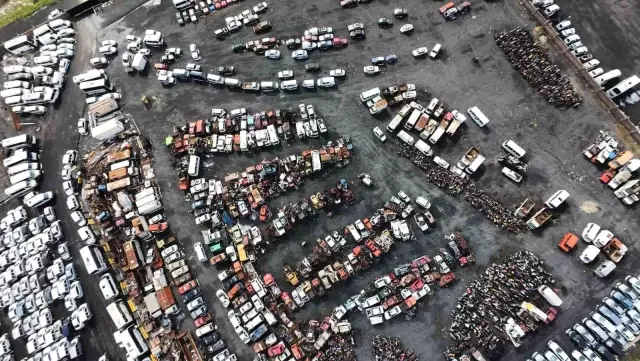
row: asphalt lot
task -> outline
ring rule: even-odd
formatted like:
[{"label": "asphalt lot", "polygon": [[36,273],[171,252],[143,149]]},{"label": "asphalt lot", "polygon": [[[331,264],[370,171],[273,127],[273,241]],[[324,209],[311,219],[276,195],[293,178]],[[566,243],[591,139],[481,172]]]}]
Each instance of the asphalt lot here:
[{"label": "asphalt lot", "polygon": [[[332,138],[340,134],[351,134],[356,151],[352,164],[325,177],[307,182],[303,189],[272,201],[275,206],[300,199],[342,178],[354,180],[359,172],[370,172],[377,186],[368,189],[353,183],[358,203],[330,219],[324,216],[295,228],[286,240],[278,242],[258,263],[260,273],[272,272],[282,286],[288,289],[280,266],[286,261],[298,260],[311,249],[300,246],[301,241],[310,242],[371,213],[400,188],[414,198],[423,193],[431,200],[438,223],[435,233],[419,234],[416,242],[398,244],[379,266],[331,291],[324,301],[309,304],[295,319],[320,318],[376,277],[421,254],[434,255],[444,244],[443,235],[460,228],[476,254],[477,264],[458,272],[458,285],[438,292],[411,322],[399,318],[374,329],[360,313],[352,316],[360,360],[372,359],[368,342],[375,333],[401,337],[406,348],[414,348],[421,359],[434,359],[449,342],[442,331],[448,327],[448,314],[474,274],[523,247],[542,257],[557,277],[565,302],[555,325],[526,340],[523,346],[503,359],[522,360],[582,317],[609,289],[612,280],[598,281],[575,257],[559,253],[555,244],[568,231],[578,232],[591,220],[614,232],[630,245],[631,250],[613,279],[623,278],[637,260],[637,247],[629,241],[640,229],[637,210],[628,210],[598,183],[598,171],[579,154],[600,129],[613,129],[601,109],[587,93],[579,110],[563,110],[549,107],[509,65],[492,39],[492,32],[521,25],[532,26],[512,1],[476,4],[469,16],[447,23],[437,12],[438,3],[405,0],[402,4],[410,13],[409,20],[417,30],[408,38],[397,31],[404,21],[395,21],[394,29],[380,30],[374,23],[381,16],[391,17],[395,4],[384,0],[342,11],[336,2],[311,4],[296,0],[283,5],[275,2],[261,19],[272,21],[275,30],[263,36],[283,38],[298,35],[311,26],[333,26],[335,35],[347,36],[346,25],[357,21],[366,24],[367,40],[351,41],[348,48],[310,55],[310,60],[319,62],[324,72],[336,67],[347,69],[347,76],[335,90],[271,95],[255,95],[189,83],[163,88],[153,74],[128,76],[116,58],[106,71],[124,96],[123,106],[155,146],[156,172],[163,194],[170,225],[186,246],[202,238],[177,187],[177,177],[162,143],[174,125],[206,117],[212,107],[236,108],[245,107],[252,111],[310,103],[324,116]],[[419,169],[396,155],[391,141],[382,146],[373,136],[371,127],[387,125],[392,113],[374,119],[358,101],[356,95],[375,86],[386,86],[407,82],[415,83],[421,91],[418,98],[424,105],[435,95],[450,107],[463,110],[477,104],[491,120],[486,133],[469,123],[456,141],[443,140],[435,153],[453,163],[471,146],[478,146],[489,159],[475,181],[505,204],[517,206],[526,196],[543,200],[559,188],[570,191],[569,205],[555,223],[541,232],[513,236],[497,228],[461,198],[454,198],[428,183]],[[236,14],[258,2],[249,0],[182,28],[174,22],[174,11],[168,1],[156,6],[153,1],[98,32],[101,25],[112,21],[93,17],[80,22],[85,28],[71,75],[88,68],[88,59],[98,52],[93,40],[116,39],[122,50],[125,34],[142,35],[145,29],[162,30],[169,46],[178,46],[187,51],[190,42],[195,42],[201,50],[206,71],[220,65],[236,65],[240,80],[276,80],[278,70],[293,69],[298,80],[305,79],[303,64],[292,61],[286,48],[282,48],[283,60],[273,61],[251,54],[232,54],[231,44],[257,38],[246,28],[222,42],[212,39],[211,32],[224,24],[224,17]],[[61,189],[58,175],[61,154],[78,140],[74,125],[83,107],[79,90],[71,83],[63,96],[59,111],[50,114],[44,130],[45,188]],[[228,343],[241,360],[249,360],[252,352],[235,337],[214,292],[220,286],[212,266],[198,265],[194,253],[188,252],[190,265],[196,273]],[[207,176],[221,177],[272,156],[284,156],[322,143],[315,139],[252,155],[216,156],[205,162]],[[505,139],[513,139],[527,150],[531,166],[525,181],[520,187],[505,179],[493,159]],[[111,323],[107,318],[102,297],[88,298],[96,318],[83,340],[88,348],[88,361],[108,350],[114,351]],[[375,78],[361,74],[370,57],[396,53],[400,61]],[[443,43],[444,56],[438,61],[412,59],[411,50],[421,46],[432,47],[436,42]],[[587,215],[580,208],[587,200],[599,205],[601,211]],[[58,212],[68,235],[75,229],[61,207]],[[157,99],[151,109],[145,109],[139,100],[143,94]],[[81,270],[81,280],[88,289],[97,288]],[[124,359],[119,352],[110,352],[113,359]],[[480,58],[480,66],[470,61],[473,56]],[[561,344],[568,345],[567,338],[558,336]],[[297,17],[290,16],[290,9],[295,7]],[[178,64],[187,64],[188,53]],[[2,322],[3,333],[10,323]]]}]

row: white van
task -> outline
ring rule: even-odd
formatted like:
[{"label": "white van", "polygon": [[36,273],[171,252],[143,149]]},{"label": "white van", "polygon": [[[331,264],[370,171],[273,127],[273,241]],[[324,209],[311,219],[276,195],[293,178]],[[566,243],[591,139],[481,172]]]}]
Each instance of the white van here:
[{"label": "white van", "polygon": [[570,195],[566,190],[559,190],[550,197],[545,203],[546,206],[551,209],[559,207]]},{"label": "white van", "polygon": [[138,209],[138,213],[141,215],[146,215],[154,212],[160,209],[162,209],[162,203],[158,200],[154,201],[146,204],[139,208]]},{"label": "white van", "polygon": [[242,83],[240,80],[232,78],[225,78],[224,80],[224,84],[229,87],[239,87],[243,84]]},{"label": "white van", "polygon": [[302,87],[305,88],[310,89],[314,89],[315,87],[315,83],[313,79],[309,79],[307,80],[303,80]]},{"label": "white van", "polygon": [[558,5],[554,4],[547,7],[543,10],[543,12],[547,18],[549,18],[555,15],[560,9],[560,8]]},{"label": "white van", "polygon": [[36,180],[30,179],[32,180],[27,180],[19,182],[10,186],[10,187],[5,188],[4,193],[8,196],[13,196],[18,195],[22,193],[25,193],[30,190],[34,188],[39,184]]},{"label": "white van", "polygon": [[608,82],[621,76],[622,75],[620,70],[618,69],[614,69],[594,78],[594,80],[597,84],[601,86],[601,87]]},{"label": "white van", "polygon": [[484,127],[489,121],[489,119],[481,112],[477,106],[475,106],[468,109],[467,112],[476,124],[480,127]]},{"label": "white van", "polygon": [[279,84],[276,82],[261,82],[260,85],[263,91],[265,92],[269,92],[278,91],[279,89]]},{"label": "white van", "polygon": [[514,142],[512,140],[508,140],[504,142],[503,141],[502,148],[505,150],[510,154],[517,158],[523,158],[526,153],[526,151]]},{"label": "white van", "polygon": [[174,77],[177,78],[185,79],[189,77],[190,73],[188,70],[180,68],[175,68],[177,69],[173,69],[172,72]]},{"label": "white van", "polygon": [[29,89],[32,87],[31,83],[25,81],[15,80],[14,81],[10,81],[4,82],[3,86],[5,89],[20,88]]},{"label": "white van", "polygon": [[31,93],[31,91],[27,89],[19,88],[14,88],[10,89],[7,89],[0,91],[0,97],[4,98],[8,98],[10,97],[26,95]]},{"label": "white van", "polygon": [[13,65],[11,66],[7,66],[3,67],[3,72],[8,75],[18,73],[24,72],[28,73],[30,72],[30,68],[20,65]]},{"label": "white van", "polygon": [[563,302],[558,296],[552,289],[545,285],[542,285],[538,287],[538,291],[549,304],[555,307],[559,307]]},{"label": "white van", "polygon": [[601,227],[598,225],[594,223],[588,223],[581,235],[583,240],[587,243],[590,243],[594,241],[600,231]]},{"label": "white van", "polygon": [[223,85],[225,82],[225,78],[221,76],[209,73],[208,75],[207,73],[207,81],[210,83],[214,84],[218,84]]},{"label": "white van", "polygon": [[24,162],[9,167],[7,168],[7,172],[10,176],[13,175],[26,171],[33,170],[39,170],[40,168],[40,163],[38,162]]},{"label": "white van", "polygon": [[50,22],[49,25],[50,28],[57,32],[58,31],[62,29],[69,28],[73,27],[72,26],[71,22],[67,20],[57,19]]},{"label": "white van", "polygon": [[151,47],[160,47],[164,45],[164,42],[163,35],[158,32],[153,33],[155,34],[149,34],[144,36],[143,41],[144,44]]},{"label": "white van", "polygon": [[594,271],[594,273],[597,277],[602,278],[608,276],[610,273],[614,271],[616,267],[615,263],[609,260],[604,260]]},{"label": "white van", "polygon": [[194,247],[198,260],[202,262],[206,262],[208,260],[204,247],[201,242],[198,242],[194,244]]},{"label": "white van", "polygon": [[200,167],[200,157],[195,155],[190,155],[189,159],[188,170],[188,174],[193,177],[194,177],[198,176]]},{"label": "white van", "polygon": [[284,90],[295,90],[298,88],[297,81],[295,80],[288,80],[281,82],[281,88]]}]

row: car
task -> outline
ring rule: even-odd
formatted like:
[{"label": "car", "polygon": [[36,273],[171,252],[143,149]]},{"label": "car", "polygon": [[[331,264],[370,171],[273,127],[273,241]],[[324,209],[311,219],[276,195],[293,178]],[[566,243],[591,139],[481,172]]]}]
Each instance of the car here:
[{"label": "car", "polygon": [[420,57],[424,56],[429,52],[427,47],[421,47],[412,51],[412,55],[415,57]]},{"label": "car", "polygon": [[619,326],[622,322],[621,318],[613,311],[610,309],[605,305],[600,305],[597,307],[597,311],[615,326]]},{"label": "car", "polygon": [[92,58],[89,60],[90,64],[96,68],[99,68],[107,66],[109,63],[109,61],[104,57],[95,57],[97,58]]},{"label": "car", "polygon": [[571,28],[571,23],[569,20],[566,20],[559,22],[555,27],[557,31],[561,31],[569,28],[570,26]]},{"label": "car", "polygon": [[103,46],[99,48],[99,51],[101,54],[109,56],[117,54],[117,48],[116,48],[112,46]]},{"label": "car", "polygon": [[402,190],[398,192],[397,195],[403,202],[409,203],[411,201],[409,196],[403,191]]},{"label": "car", "polygon": [[640,279],[637,278],[637,277],[629,275],[630,276],[625,277],[625,280],[627,283],[633,290],[637,295],[640,295]]},{"label": "car", "polygon": [[227,76],[234,75],[236,74],[236,70],[234,66],[219,66],[217,70],[220,75]]},{"label": "car", "polygon": [[570,29],[562,30],[560,33],[562,37],[568,37],[568,36],[576,34],[576,32],[575,28],[568,28]]},{"label": "car", "polygon": [[77,231],[81,239],[85,244],[90,245],[94,244],[96,241],[95,236],[91,229],[87,226],[86,226],[79,228],[78,231]]},{"label": "car", "polygon": [[629,310],[633,309],[634,302],[627,296],[621,292],[617,290],[614,290],[610,295],[613,300],[614,300],[621,306],[627,310]]},{"label": "car", "polygon": [[365,75],[375,75],[380,73],[380,68],[377,66],[365,66],[363,69]]},{"label": "car", "polygon": [[574,345],[579,349],[583,349],[587,347],[589,345],[585,339],[577,332],[573,330],[569,329],[568,328],[565,332],[566,334]]},{"label": "car", "polygon": [[385,142],[386,140],[386,136],[382,130],[378,127],[374,127],[373,130],[374,135],[382,142]]},{"label": "car", "polygon": [[393,21],[390,19],[383,17],[378,19],[378,23],[379,27],[384,28],[392,27],[393,25]]},{"label": "car", "polygon": [[549,361],[541,354],[537,352],[534,352],[532,355],[532,357],[534,360],[535,361]]},{"label": "car", "polygon": [[280,51],[273,49],[269,49],[271,50],[267,50],[264,54],[265,57],[269,59],[280,59],[281,57]]},{"label": "car", "polygon": [[604,342],[610,338],[606,331],[593,321],[592,319],[585,318],[581,321],[584,325],[594,337],[598,339],[599,341]]},{"label": "car", "polygon": [[522,179],[522,176],[518,173],[507,167],[503,167],[501,173],[502,171],[502,174],[511,180],[516,183],[520,183]]},{"label": "car", "polygon": [[66,28],[58,31],[56,34],[59,38],[67,37],[71,37],[75,36],[76,31],[70,28]]},{"label": "car", "polygon": [[563,349],[554,341],[549,341],[547,345],[548,345],[549,349],[562,361],[570,361],[569,357]]},{"label": "car", "polygon": [[259,23],[253,27],[253,30],[255,34],[260,34],[266,32],[268,32],[272,27],[271,23],[268,21],[264,21]]},{"label": "car", "polygon": [[183,26],[185,23],[185,21],[181,13],[178,10],[175,15],[177,21],[180,26]]},{"label": "car", "polygon": [[440,272],[440,273],[445,274],[452,272],[451,271],[449,267],[444,260],[441,255],[438,255],[434,257],[433,260],[437,266]]},{"label": "car", "polygon": [[192,311],[204,304],[204,299],[200,296],[191,301],[186,304],[188,311]]},{"label": "car", "polygon": [[414,28],[412,24],[404,24],[400,29],[400,33],[403,34],[410,34],[412,31],[413,33]]},{"label": "car", "polygon": [[50,191],[46,192],[38,193],[24,202],[27,207],[32,208],[38,207],[43,205],[47,203],[53,199],[53,192]]},{"label": "car", "polygon": [[64,165],[68,165],[70,166],[76,163],[77,157],[77,151],[75,150],[67,150],[63,156],[62,161],[63,167]]},{"label": "car", "polygon": [[435,164],[445,169],[448,169],[449,167],[449,163],[445,160],[442,158],[438,156],[434,156],[433,160]]},{"label": "car", "polygon": [[335,81],[334,77],[324,77],[317,80],[317,86],[321,88],[327,88],[335,86]]},{"label": "car", "polygon": [[364,39],[365,37],[365,31],[362,29],[357,29],[350,32],[349,35],[352,39]]},{"label": "car", "polygon": [[352,8],[356,6],[357,6],[357,4],[356,0],[341,0],[340,3],[341,7],[344,8]]},{"label": "car", "polygon": [[188,10],[188,13],[189,17],[188,17],[191,22],[196,23],[198,22],[198,19],[193,8],[192,8]]},{"label": "car", "polygon": [[253,7],[253,11],[255,14],[259,14],[267,11],[268,10],[268,6],[266,2],[261,2]]},{"label": "car", "polygon": [[43,209],[42,213],[47,221],[52,222],[56,220],[56,217],[54,208],[52,206],[48,206]]},{"label": "car", "polygon": [[299,49],[301,50],[296,50],[292,52],[291,57],[296,60],[303,60],[308,58],[308,54],[306,50],[305,50]]},{"label": "car", "polygon": [[285,70],[278,72],[278,78],[281,79],[289,79],[294,77],[294,74],[292,70]]},{"label": "car", "polygon": [[161,251],[161,255],[163,258],[163,259],[167,257],[173,253],[178,252],[179,249],[177,244],[174,244],[166,248]]},{"label": "car", "polygon": [[441,44],[437,43],[439,44],[436,44],[429,54],[429,57],[433,59],[436,59],[439,55],[441,51]]},{"label": "car", "polygon": [[588,245],[587,247],[582,253],[579,257],[579,260],[585,264],[589,264],[589,263],[593,262],[600,252],[599,248],[593,245]]},{"label": "car", "polygon": [[78,131],[80,135],[87,135],[88,133],[88,129],[89,127],[88,122],[85,118],[81,118],[78,120],[77,127]]},{"label": "car", "polygon": [[615,288],[626,296],[633,301],[634,305],[638,299],[638,295],[630,288],[625,284],[620,282],[616,283]]}]

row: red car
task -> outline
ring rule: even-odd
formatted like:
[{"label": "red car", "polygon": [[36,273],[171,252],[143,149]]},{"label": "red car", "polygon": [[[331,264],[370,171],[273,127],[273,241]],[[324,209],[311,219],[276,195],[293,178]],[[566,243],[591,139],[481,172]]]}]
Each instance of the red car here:
[{"label": "red car", "polygon": [[261,222],[265,222],[268,220],[269,216],[269,209],[267,205],[262,205],[259,212],[259,219]]},{"label": "red car", "polygon": [[207,313],[202,316],[196,319],[195,321],[195,325],[196,327],[200,327],[204,325],[212,320],[210,313]]},{"label": "red car", "polygon": [[380,257],[382,253],[381,252],[375,245],[373,241],[369,239],[369,240],[366,241],[365,244],[367,247],[375,257]]},{"label": "red car", "polygon": [[306,35],[302,37],[303,41],[310,41],[317,42],[318,40],[318,36],[310,35]]},{"label": "red car", "polygon": [[345,47],[348,45],[348,41],[347,38],[333,38],[332,41],[334,47]]},{"label": "red car", "polygon": [[168,225],[167,222],[163,222],[159,223],[156,223],[149,226],[148,230],[152,233],[160,233],[165,231],[168,229]]},{"label": "red car", "polygon": [[271,37],[269,38],[265,38],[261,39],[261,40],[262,45],[269,46],[267,45],[272,45],[276,43],[276,39],[275,37]]},{"label": "red car", "polygon": [[412,284],[411,285],[410,287],[411,291],[415,292],[423,288],[424,287],[424,283],[420,277],[419,279]]},{"label": "red car", "polygon": [[606,171],[600,176],[600,181],[605,184],[609,183],[611,180],[615,175],[615,171],[614,169],[610,169]]},{"label": "red car", "polygon": [[197,280],[191,280],[178,288],[178,293],[181,295],[187,292],[193,288],[198,286],[198,284]]},{"label": "red car", "polygon": [[268,355],[271,357],[275,357],[283,353],[285,349],[285,346],[283,342],[281,340],[279,343],[273,346],[268,349]]}]

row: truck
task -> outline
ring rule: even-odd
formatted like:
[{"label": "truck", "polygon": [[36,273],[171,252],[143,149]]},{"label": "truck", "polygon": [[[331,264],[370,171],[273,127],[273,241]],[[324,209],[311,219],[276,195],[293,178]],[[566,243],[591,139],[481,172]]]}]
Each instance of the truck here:
[{"label": "truck", "polygon": [[423,114],[422,114],[414,127],[415,130],[419,132],[422,132],[425,128],[429,122],[429,118],[427,115]]},{"label": "truck", "polygon": [[624,198],[636,193],[640,192],[640,179],[633,179],[628,181],[624,184],[624,185],[615,191],[614,190],[614,195],[618,198]]},{"label": "truck", "polygon": [[640,193],[636,193],[622,199],[623,203],[627,205],[631,205],[640,200]]},{"label": "truck", "polygon": [[440,123],[438,127],[430,137],[429,140],[430,143],[435,144],[437,143],[445,132],[449,124],[449,120],[445,117]]},{"label": "truck", "polygon": [[532,216],[526,223],[529,228],[533,230],[534,229],[538,228],[548,221],[551,217],[551,214],[546,207],[544,207],[541,209]]},{"label": "truck", "polygon": [[626,182],[631,178],[632,174],[631,172],[627,171],[622,171],[616,175],[607,185],[612,189],[616,189],[617,188],[622,184]]},{"label": "truck", "polygon": [[424,130],[420,133],[420,138],[424,140],[428,140],[432,133],[437,129],[438,125],[438,121],[434,119],[429,119],[426,125]]},{"label": "truck", "polygon": [[260,89],[260,83],[256,82],[243,82],[242,87],[240,87],[244,90],[251,91],[259,91]]},{"label": "truck", "polygon": [[108,99],[104,99],[100,100],[93,104],[89,105],[88,112],[99,118],[105,116],[110,113],[120,108],[115,100],[110,98]]},{"label": "truck", "polygon": [[107,192],[111,192],[128,186],[131,185],[131,179],[132,178],[128,177],[119,180],[107,183],[106,188]]},{"label": "truck", "polygon": [[520,218],[524,218],[528,215],[535,205],[535,201],[531,200],[530,198],[526,198],[513,214]]},{"label": "truck", "polygon": [[471,147],[463,156],[459,162],[457,163],[457,167],[463,170],[473,163],[476,158],[480,155],[480,150],[474,147]]},{"label": "truck", "polygon": [[622,166],[623,166],[633,158],[634,154],[630,151],[625,151],[621,153],[620,153],[616,158],[608,163],[608,167],[611,169],[616,169]]},{"label": "truck", "polygon": [[452,118],[453,118],[449,126],[447,127],[446,132],[447,135],[452,136],[454,135],[460,126],[466,119],[464,116],[454,116],[454,114],[450,113],[447,114],[447,115],[452,114]]},{"label": "truck", "polygon": [[91,136],[99,140],[105,140],[109,139],[113,137],[119,133],[124,130],[124,126],[120,120],[116,119],[112,119],[96,125],[91,128]]},{"label": "truck", "polygon": [[418,120],[422,114],[420,110],[414,110],[411,114],[411,115],[407,121],[404,125],[404,129],[409,130],[413,129],[416,124]]},{"label": "truck", "polygon": [[133,58],[132,65],[133,68],[139,72],[143,72],[145,70],[147,63],[147,58],[141,53],[136,53]]},{"label": "truck", "polygon": [[384,99],[382,99],[375,103],[369,110],[371,114],[375,114],[379,113],[388,107],[388,102]]},{"label": "truck", "polygon": [[607,255],[607,256],[612,262],[617,263],[622,259],[628,250],[627,246],[622,243],[618,238],[614,238],[601,249],[603,253]]},{"label": "truck", "polygon": [[314,150],[311,152],[312,168],[314,172],[319,171],[321,170],[321,166],[320,153],[318,150]]}]

